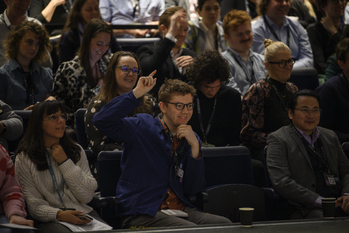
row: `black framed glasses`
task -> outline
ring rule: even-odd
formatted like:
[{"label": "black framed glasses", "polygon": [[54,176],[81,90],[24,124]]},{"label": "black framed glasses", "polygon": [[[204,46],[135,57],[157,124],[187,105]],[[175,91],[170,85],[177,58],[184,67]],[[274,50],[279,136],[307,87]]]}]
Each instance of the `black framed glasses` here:
[{"label": "black framed glasses", "polygon": [[140,73],[142,71],[137,68],[131,68],[128,66],[116,66],[117,68],[121,68],[122,72],[123,72],[128,75],[131,71],[133,75],[136,76],[140,74]]},{"label": "black framed glasses", "polygon": [[345,3],[345,0],[331,0],[332,4],[335,4],[336,5],[340,3]]},{"label": "black framed glasses", "polygon": [[269,61],[268,63],[273,64],[278,64],[279,67],[282,68],[286,67],[287,64],[291,66],[293,66],[295,62],[295,60],[296,59],[292,58],[288,60],[282,60],[278,62]]},{"label": "black framed glasses", "polygon": [[202,86],[206,89],[214,89],[219,88],[224,84],[222,83],[216,86],[213,86],[213,87],[202,84]]},{"label": "black framed glasses", "polygon": [[179,103],[174,103],[166,101],[165,103],[167,103],[175,105],[176,109],[180,111],[184,109],[184,107],[188,107],[186,108],[190,111],[193,110],[194,104],[195,103],[190,103],[186,104],[178,102]]},{"label": "black framed glasses", "polygon": [[68,117],[67,113],[64,113],[60,114],[52,114],[45,117],[47,119],[51,121],[57,121],[59,118],[60,117],[65,121],[67,121]]},{"label": "black framed glasses", "polygon": [[296,108],[294,109],[298,110],[305,115],[312,113],[312,114],[316,115],[321,113],[322,111],[322,109],[318,108],[311,109],[305,108]]}]

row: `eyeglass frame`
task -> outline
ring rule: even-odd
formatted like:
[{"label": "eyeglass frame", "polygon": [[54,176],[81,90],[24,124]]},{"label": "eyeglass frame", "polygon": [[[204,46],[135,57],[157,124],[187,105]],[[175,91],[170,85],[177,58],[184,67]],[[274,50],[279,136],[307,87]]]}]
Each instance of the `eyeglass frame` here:
[{"label": "eyeglass frame", "polygon": [[211,89],[220,88],[223,84],[222,82],[221,84],[213,87],[207,86],[208,85],[201,84],[202,86],[203,87],[207,89]]},{"label": "eyeglass frame", "polygon": [[[287,64],[293,67],[294,63],[295,65],[296,60],[293,58],[288,59],[290,60],[282,60],[278,62],[268,61],[268,63],[273,64],[278,64],[279,67],[282,68],[286,67]],[[289,64],[292,59],[293,63],[292,65]],[[281,66],[282,63],[286,64],[283,66]]]},{"label": "eyeglass frame", "polygon": [[330,0],[332,4],[335,4],[336,5],[340,3],[340,2],[344,4],[345,2],[345,0]]},{"label": "eyeglass frame", "polygon": [[[52,114],[44,117],[46,120],[46,118],[50,121],[57,121],[59,118],[60,117],[65,121],[69,120],[68,119],[68,114],[66,113],[63,113],[59,114]],[[52,117],[57,117],[56,119],[52,119]]]},{"label": "eyeglass frame", "polygon": [[[192,102],[187,104],[185,104],[180,102],[172,103],[174,102],[164,101],[162,102],[167,103],[175,105],[176,109],[180,111],[184,110],[184,109],[186,106],[188,111],[193,111],[195,105],[196,104]],[[183,106],[183,108],[178,108],[178,104],[182,104]],[[189,105],[193,105],[192,106],[190,110]]]},{"label": "eyeglass frame", "polygon": [[[121,68],[121,71],[126,74],[128,75],[131,71],[132,73],[133,76],[137,76],[140,75],[141,71],[141,69],[135,68],[130,68],[129,66],[125,65],[123,66],[115,66],[115,68]],[[138,71],[136,75],[133,70],[135,69],[139,70]],[[127,67],[127,74],[126,71],[122,69],[125,67]]]},{"label": "eyeglass frame", "polygon": [[317,108],[313,109],[303,108],[295,108],[293,109],[299,110],[302,114],[307,115],[311,113],[314,114],[318,115],[316,114],[321,114],[322,110],[323,109]]}]

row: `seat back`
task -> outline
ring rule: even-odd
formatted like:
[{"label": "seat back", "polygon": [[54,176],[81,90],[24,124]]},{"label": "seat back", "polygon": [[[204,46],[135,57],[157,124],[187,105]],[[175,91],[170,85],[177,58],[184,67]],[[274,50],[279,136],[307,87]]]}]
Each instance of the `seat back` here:
[{"label": "seat back", "polygon": [[154,38],[118,38],[117,41],[122,47],[124,51],[130,51],[136,53],[139,48],[144,45],[153,45],[157,42],[160,41],[160,38],[156,38],[158,37]]},{"label": "seat back", "polygon": [[118,182],[121,175],[120,161],[122,155],[122,151],[101,151],[98,156],[97,161],[97,168],[99,179],[99,186],[101,197],[111,196],[115,196],[116,194],[116,187]]},{"label": "seat back", "polygon": [[214,187],[207,190],[206,191],[210,200],[202,206],[204,206],[203,211],[213,214],[224,216],[228,218],[233,222],[240,222],[239,212],[239,208],[244,207],[250,207],[254,208],[254,212],[253,221],[261,221],[265,220],[265,198],[263,190],[260,188],[252,185],[242,184],[230,184],[228,185],[223,185]]},{"label": "seat back", "polygon": [[349,142],[344,142],[342,145],[343,152],[345,153],[349,160]]},{"label": "seat back", "polygon": [[81,108],[77,110],[75,114],[75,119],[76,131],[78,139],[78,143],[83,147],[81,148],[87,149],[88,144],[88,140],[85,129],[84,115],[87,110],[86,108]]},{"label": "seat back", "polygon": [[252,171],[251,156],[249,150],[244,146],[231,146],[227,147],[214,147],[202,148],[203,158],[205,168],[205,172],[206,188],[208,187],[225,184],[247,184],[254,185],[253,170]]},{"label": "seat back", "polygon": [[9,152],[15,152],[19,143],[23,137],[25,133],[29,123],[30,116],[32,112],[32,110],[14,110],[15,113],[22,118],[23,122],[23,132],[21,136],[17,139],[12,141],[8,141]]},{"label": "seat back", "polygon": [[299,89],[299,90],[303,89],[307,89],[314,90],[319,86],[319,83],[318,74],[315,68],[311,67],[308,67],[304,68],[297,68],[292,70],[291,76],[288,82],[294,83]]}]

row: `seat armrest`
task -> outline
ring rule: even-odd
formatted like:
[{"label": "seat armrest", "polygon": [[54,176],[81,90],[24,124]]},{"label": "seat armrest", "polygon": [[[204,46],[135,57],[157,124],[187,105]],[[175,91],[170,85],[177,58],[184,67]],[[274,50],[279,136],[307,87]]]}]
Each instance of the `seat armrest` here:
[{"label": "seat armrest", "polygon": [[110,206],[116,206],[120,205],[120,198],[115,196],[108,196],[106,197],[93,197],[92,201],[88,204],[90,206],[94,208],[94,209],[98,208],[99,209],[104,208]]},{"label": "seat armrest", "polygon": [[273,199],[278,199],[280,198],[280,194],[273,188],[270,188],[262,187],[262,189],[264,192],[266,198]]}]

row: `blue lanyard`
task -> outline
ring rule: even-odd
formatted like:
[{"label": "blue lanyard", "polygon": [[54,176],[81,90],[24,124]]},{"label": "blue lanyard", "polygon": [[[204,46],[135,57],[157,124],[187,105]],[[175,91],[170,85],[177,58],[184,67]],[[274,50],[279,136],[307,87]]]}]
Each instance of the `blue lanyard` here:
[{"label": "blue lanyard", "polygon": [[[60,199],[64,208],[66,208],[63,202],[63,200],[59,192],[57,181],[54,173],[52,167],[51,162],[49,158],[47,150],[46,151],[46,158],[48,165],[51,175],[56,191],[57,192]],[[65,182],[62,174],[62,192],[63,190],[62,197],[64,194],[64,184]]]}]

